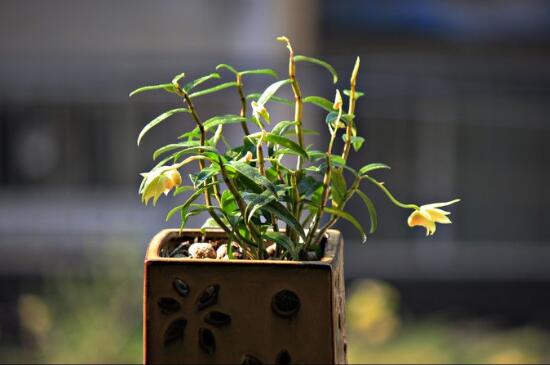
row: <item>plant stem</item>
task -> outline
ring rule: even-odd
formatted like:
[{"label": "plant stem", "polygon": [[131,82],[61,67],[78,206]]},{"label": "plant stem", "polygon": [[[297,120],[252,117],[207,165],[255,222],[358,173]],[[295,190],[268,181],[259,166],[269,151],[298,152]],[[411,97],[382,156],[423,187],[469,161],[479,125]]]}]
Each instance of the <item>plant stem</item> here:
[{"label": "plant stem", "polygon": [[363,176],[372,182],[381,189],[396,206],[406,209],[413,209],[417,210],[420,209],[418,205],[414,204],[405,204],[398,201],[390,192],[384,185],[384,184],[371,177],[367,175]]},{"label": "plant stem", "polygon": [[358,56],[350,79],[350,89],[348,110],[348,114],[352,116],[346,127],[346,139],[343,150],[342,155],[343,158],[346,162],[350,151],[351,143],[351,138],[354,122],[355,124],[354,117],[356,102],[356,81],[360,63],[360,59]]},{"label": "plant stem", "polygon": [[[241,117],[246,118],[247,108],[246,98],[244,93],[242,81],[242,77],[240,73],[237,73],[236,80],[237,86],[237,90],[239,94],[241,102],[241,106],[240,115]],[[249,135],[250,134],[246,121],[242,121],[244,122],[241,122],[241,126],[245,135]]]}]

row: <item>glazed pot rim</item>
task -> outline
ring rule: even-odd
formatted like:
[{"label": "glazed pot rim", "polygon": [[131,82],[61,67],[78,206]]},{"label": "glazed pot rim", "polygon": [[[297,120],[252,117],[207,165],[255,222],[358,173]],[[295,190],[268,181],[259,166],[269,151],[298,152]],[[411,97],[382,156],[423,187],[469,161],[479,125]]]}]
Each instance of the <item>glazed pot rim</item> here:
[{"label": "glazed pot rim", "polygon": [[311,266],[324,266],[332,264],[338,251],[338,246],[342,240],[342,233],[338,230],[330,229],[326,231],[327,240],[325,246],[323,257],[319,260],[313,261],[264,260],[230,260],[208,259],[176,258],[160,256],[160,251],[170,240],[179,236],[196,236],[219,237],[225,237],[228,235],[221,229],[211,228],[206,230],[196,229],[163,229],[153,237],[148,247],[145,258],[145,262],[149,262],[153,261],[157,262],[178,263],[212,265],[225,265],[229,264],[234,265],[288,265]]}]

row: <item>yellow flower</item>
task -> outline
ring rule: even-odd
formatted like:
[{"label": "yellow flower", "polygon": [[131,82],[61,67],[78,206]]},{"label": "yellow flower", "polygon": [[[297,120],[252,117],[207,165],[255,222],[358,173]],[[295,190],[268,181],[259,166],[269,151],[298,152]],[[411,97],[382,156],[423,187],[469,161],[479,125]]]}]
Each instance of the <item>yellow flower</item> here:
[{"label": "yellow flower", "polygon": [[156,169],[148,173],[140,174],[144,177],[140,191],[142,197],[142,201],[147,205],[148,202],[152,197],[154,206],[163,192],[166,196],[172,188],[179,186],[182,182],[181,176],[175,165],[171,166],[167,166]]},{"label": "yellow flower", "polygon": [[426,228],[426,235],[433,235],[436,230],[436,223],[446,224],[450,224],[451,220],[446,216],[451,213],[438,208],[459,202],[461,199],[456,199],[451,201],[442,203],[434,203],[420,206],[419,208],[414,210],[408,218],[407,222],[409,227],[422,226]]},{"label": "yellow flower", "polygon": [[270,119],[270,115],[265,107],[265,105],[257,103],[256,101],[252,101],[251,104],[253,111],[253,115],[259,120],[261,115],[269,124]]}]

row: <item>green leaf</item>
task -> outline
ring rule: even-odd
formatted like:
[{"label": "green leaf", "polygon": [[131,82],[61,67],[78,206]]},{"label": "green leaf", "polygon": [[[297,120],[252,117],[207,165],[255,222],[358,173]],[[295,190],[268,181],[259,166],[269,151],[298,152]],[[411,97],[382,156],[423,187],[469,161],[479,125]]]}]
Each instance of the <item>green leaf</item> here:
[{"label": "green leaf", "polygon": [[216,165],[212,165],[210,166],[205,168],[201,170],[198,174],[194,175],[190,175],[195,188],[199,187],[207,180],[218,173],[221,169]]},{"label": "green leaf", "polygon": [[185,141],[187,142],[183,142],[174,144],[169,144],[161,147],[156,150],[153,155],[153,160],[155,160],[161,155],[165,153],[179,148],[183,148],[193,146],[199,146],[199,142],[197,141]]},{"label": "green leaf", "polygon": [[193,201],[195,201],[203,193],[205,189],[215,184],[213,183],[209,183],[211,184],[204,185],[198,189],[194,191],[194,193],[190,195],[186,201],[181,205],[177,206],[169,211],[166,218],[167,222],[176,212],[181,211],[182,218]]},{"label": "green leaf", "polygon": [[280,145],[289,149],[293,151],[306,159],[310,159],[306,151],[296,143],[293,141],[287,138],[269,133],[265,135],[265,140],[268,142]]},{"label": "green leaf", "polygon": [[298,184],[298,189],[300,196],[304,196],[307,197],[314,193],[319,187],[323,185],[322,182],[315,180],[313,177],[309,176],[304,177],[306,178],[302,178]]},{"label": "green leaf", "polygon": [[245,217],[249,222],[257,210],[262,208],[277,198],[269,191],[267,190],[260,194],[256,195],[248,204],[245,210]]},{"label": "green leaf", "polygon": [[129,98],[140,93],[148,91],[157,90],[164,90],[168,92],[175,93],[175,88],[173,84],[161,84],[157,85],[147,86],[141,87],[133,91],[129,94]]},{"label": "green leaf", "polygon": [[206,89],[192,93],[188,96],[191,98],[202,96],[216,92],[225,89],[236,86],[238,84],[237,83],[233,81],[234,82],[229,82],[225,83]]},{"label": "green leaf", "polygon": [[269,101],[278,90],[281,87],[292,82],[291,81],[290,79],[284,79],[286,80],[281,80],[274,83],[267,87],[263,93],[262,93],[258,99],[257,103],[263,105],[265,105],[267,101]]},{"label": "green leaf", "polygon": [[177,74],[172,80],[172,83],[174,87],[177,87],[179,80],[185,77],[185,73],[179,73],[181,74]]},{"label": "green leaf", "polygon": [[335,69],[331,65],[324,61],[315,58],[303,56],[304,55],[297,55],[295,56],[294,57],[294,61],[297,62],[301,62],[303,61],[313,63],[321,66],[328,70],[332,75],[334,85],[338,81],[338,77]]},{"label": "green leaf", "polygon": [[[362,92],[356,91],[355,94],[355,100],[359,99],[360,97],[364,95],[364,93]],[[350,96],[350,90],[346,89],[342,91],[344,92],[343,93],[348,96]]]},{"label": "green leaf", "polygon": [[[336,112],[330,112],[327,116],[325,121],[327,122],[325,123],[333,123],[338,117],[338,113]],[[343,120],[344,122],[349,123],[352,121],[353,121],[354,116],[350,114],[343,114],[340,119],[341,122]]]},{"label": "green leaf", "polygon": [[238,73],[235,68],[227,64],[220,64],[216,66],[216,70],[222,69],[223,68],[228,70],[236,75]]},{"label": "green leaf", "polygon": [[285,249],[291,256],[293,260],[299,260],[299,256],[298,251],[295,244],[287,235],[278,232],[266,231],[262,236],[262,238],[273,241]]},{"label": "green leaf", "polygon": [[243,162],[237,161],[232,161],[226,164],[252,181],[257,185],[261,186],[270,190],[275,194],[276,190],[272,182],[264,176],[259,173],[257,169]]},{"label": "green leaf", "polygon": [[[362,147],[365,141],[366,140],[362,137],[358,136],[351,136],[351,144],[356,152]],[[347,139],[346,134],[342,134],[342,138],[345,143]]]},{"label": "green leaf", "polygon": [[278,77],[277,73],[273,70],[269,69],[255,69],[253,70],[247,70],[239,72],[241,75],[258,74],[268,75],[274,77],[274,78],[278,78]]},{"label": "green leaf", "polygon": [[370,198],[364,193],[362,191],[358,190],[357,189],[357,193],[363,201],[367,207],[369,213],[370,221],[370,229],[369,233],[371,234],[375,232],[377,228],[377,213],[374,205]]},{"label": "green leaf", "polygon": [[350,214],[344,211],[337,209],[326,207],[325,206],[324,211],[327,213],[343,218],[353,224],[356,229],[361,233],[363,243],[365,242],[367,238],[365,233],[362,227],[355,217],[354,217]]},{"label": "green leaf", "polygon": [[[331,155],[330,157],[330,161],[332,165],[342,166],[345,165],[346,161],[339,155]],[[325,152],[317,151],[309,151],[308,153],[310,157],[313,161],[317,161],[317,160],[326,158],[326,156]]]},{"label": "green leaf", "polygon": [[[294,105],[294,102],[285,98],[280,97],[275,95],[273,95],[270,99],[270,101],[275,102],[277,102],[291,106]],[[247,101],[248,100],[253,100],[257,101],[259,98],[261,94],[259,93],[252,93],[246,96]]]},{"label": "green leaf", "polygon": [[333,112],[335,110],[333,107],[333,103],[327,99],[323,97],[317,96],[308,96],[303,99],[303,102],[308,103],[310,103],[318,106],[329,112]]},{"label": "green leaf", "polygon": [[345,180],[342,169],[333,169],[331,179],[331,194],[334,206],[340,206],[346,197],[347,191],[346,181]]},{"label": "green leaf", "polygon": [[364,175],[371,171],[377,170],[380,169],[391,169],[389,166],[383,163],[372,163],[362,167],[359,171],[359,173],[360,175]]},{"label": "green leaf", "polygon": [[209,119],[203,123],[204,129],[207,131],[211,129],[220,125],[232,124],[239,123],[246,121],[247,119],[243,117],[241,117],[237,115],[233,115],[229,114],[230,115],[216,116],[214,117]]},{"label": "green leaf", "polygon": [[221,196],[221,207],[224,212],[229,215],[232,215],[238,208],[235,198],[231,193],[229,190],[224,190]]},{"label": "green leaf", "polygon": [[266,210],[273,215],[278,217],[287,224],[287,226],[296,231],[303,239],[305,242],[306,238],[305,233],[302,226],[294,216],[294,215],[289,212],[286,207],[277,201],[273,201],[261,209]]},{"label": "green leaf", "polygon": [[186,84],[183,89],[187,92],[190,92],[192,89],[201,84],[209,80],[214,79],[219,79],[220,75],[217,73],[211,73],[211,74],[204,76]]},{"label": "green leaf", "polygon": [[[207,151],[208,152],[213,152],[217,154],[217,151],[215,147],[209,146],[202,146],[198,145],[200,146],[194,146],[186,148],[183,149],[177,152],[173,155],[174,159],[174,162],[184,155],[196,152],[198,154],[199,152],[203,155],[206,156]],[[197,155],[193,157],[204,157],[200,155]],[[205,159],[211,159],[208,155]]]},{"label": "green leaf", "polygon": [[150,122],[143,128],[138,137],[137,142],[138,147],[139,145],[141,140],[146,133],[151,129],[166,119],[173,115],[177,113],[185,112],[189,113],[189,110],[185,108],[176,108],[178,109],[173,109],[166,112],[160,115]]},{"label": "green leaf", "polygon": [[212,217],[208,217],[210,218],[207,218],[203,225],[200,228],[201,231],[204,235],[204,233],[207,228],[218,228],[220,227],[216,221]]},{"label": "green leaf", "polygon": [[283,135],[288,128],[295,126],[298,123],[294,121],[282,121],[278,123],[272,128],[271,133],[273,135]]}]

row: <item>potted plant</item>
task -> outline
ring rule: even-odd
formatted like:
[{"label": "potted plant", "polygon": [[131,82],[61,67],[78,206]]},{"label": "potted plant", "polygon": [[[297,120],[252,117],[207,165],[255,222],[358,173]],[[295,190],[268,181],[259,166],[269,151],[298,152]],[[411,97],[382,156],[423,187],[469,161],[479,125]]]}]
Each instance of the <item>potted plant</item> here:
[{"label": "potted plant", "polygon": [[[351,222],[366,240],[366,235],[361,223],[344,209],[355,195],[364,202],[370,218],[370,234],[376,230],[377,216],[373,202],[360,189],[362,182],[375,184],[396,206],[411,210],[408,226],[425,226],[428,235],[435,233],[435,223],[450,223],[447,212],[439,208],[459,200],[422,206],[400,203],[373,174],[389,167],[382,163],[370,163],[357,170],[347,165],[349,154],[360,150],[365,140],[358,135],[355,114],[356,102],[363,94],[355,88],[360,62],[358,57],[351,75],[349,88],[342,91],[347,97],[347,111],[340,91],[336,88],[334,102],[320,96],[303,96],[297,76],[296,65],[302,62],[312,63],[327,69],[335,84],[339,78],[333,67],[318,59],[295,54],[287,37],[278,37],[289,49],[288,77],[279,81],[276,71],[265,69],[240,71],[224,63],[215,68],[230,75],[231,81],[204,88],[203,83],[222,78],[219,73],[212,73],[182,85],[183,73],[175,76],[170,83],[141,87],[129,95],[152,90],[163,90],[183,101],[183,106],[163,113],[145,126],[138,137],[138,145],[148,131],[173,115],[180,114],[188,116],[194,124],[173,143],[157,149],[152,157],[162,159],[143,178],[139,191],[145,204],[173,191],[173,196],[183,202],[168,213],[167,219],[178,213],[181,218],[181,228],[163,230],[152,239],[146,255],[144,293],[144,358],[146,363],[342,363],[346,360],[342,234],[330,228],[341,218]],[[240,100],[240,113],[203,117],[195,107],[195,99],[229,88],[234,89],[236,100]],[[321,151],[304,144],[304,134],[316,132],[303,128],[303,103],[313,104],[326,112],[326,120],[318,125],[329,132],[329,146]],[[268,102],[288,104],[295,112],[291,120],[272,122],[267,107]],[[276,79],[263,92],[246,94],[244,80],[255,75],[263,75]],[[230,128],[239,124],[243,136],[242,143],[233,146],[224,136],[224,128]],[[200,229],[185,229],[188,218],[206,211],[210,217]],[[276,95],[282,87],[290,87],[295,97],[292,101]],[[188,170],[190,183],[184,185],[180,171]],[[343,139],[343,149],[337,153],[335,143],[338,138]]]}]

